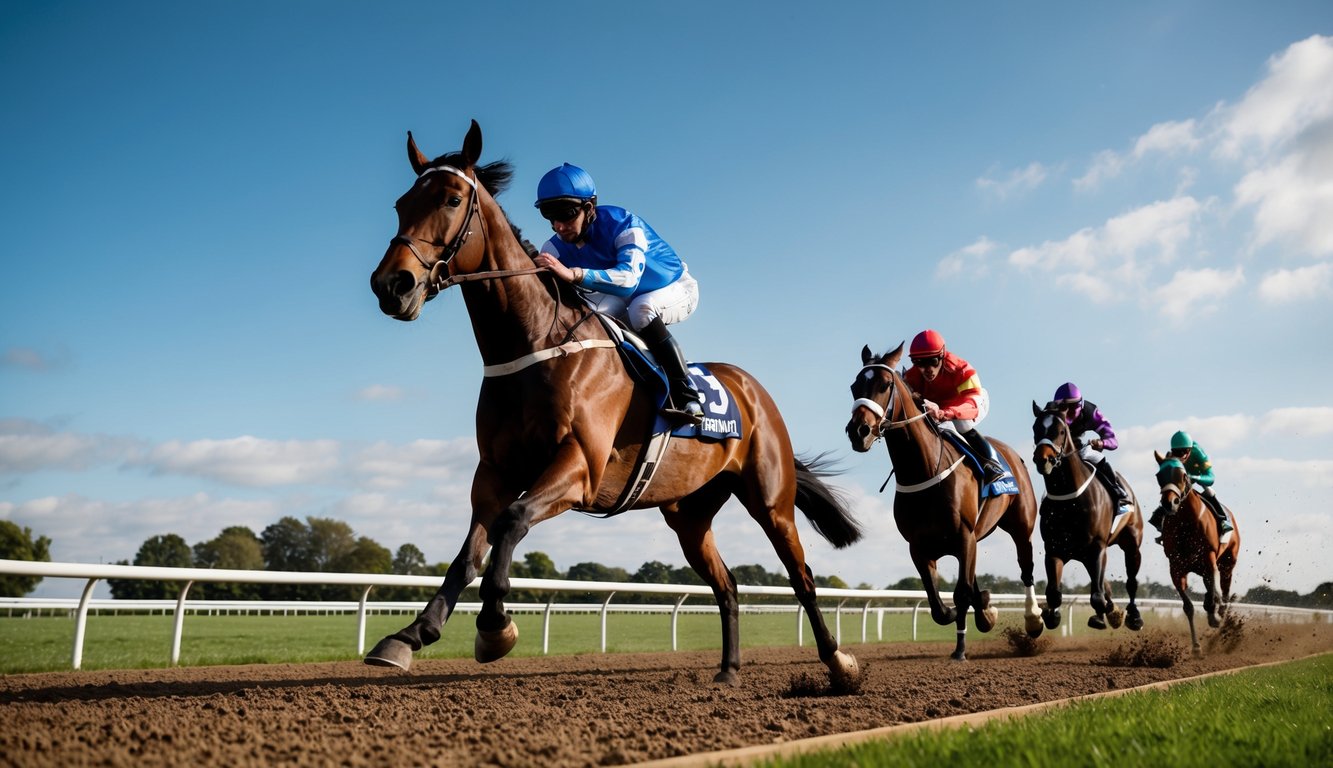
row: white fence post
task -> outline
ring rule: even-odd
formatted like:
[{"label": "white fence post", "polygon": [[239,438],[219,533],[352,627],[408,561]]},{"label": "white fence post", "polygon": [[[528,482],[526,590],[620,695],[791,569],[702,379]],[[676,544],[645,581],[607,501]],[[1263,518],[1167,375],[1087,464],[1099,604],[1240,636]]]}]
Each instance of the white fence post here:
[{"label": "white fence post", "polygon": [[91,577],[85,585],[79,604],[76,616],[76,623],[72,662],[73,669],[81,669],[87,614],[90,599],[95,586],[99,579]]},{"label": "white fence post", "polygon": [[358,628],[357,653],[359,657],[365,655],[365,633],[367,621],[367,606],[368,596],[373,588],[373,585],[367,585],[362,593],[359,604],[358,613]]},{"label": "white fence post", "polygon": [[194,581],[186,581],[182,587],[176,603],[171,651],[171,666],[177,666],[180,658],[181,639],[183,630],[184,608],[187,594]]}]

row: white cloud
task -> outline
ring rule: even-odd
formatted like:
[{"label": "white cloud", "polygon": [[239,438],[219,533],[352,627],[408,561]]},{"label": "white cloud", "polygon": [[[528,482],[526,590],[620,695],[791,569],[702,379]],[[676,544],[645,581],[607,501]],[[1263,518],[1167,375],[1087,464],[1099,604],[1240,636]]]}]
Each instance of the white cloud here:
[{"label": "white cloud", "polygon": [[937,266],[936,274],[939,279],[947,279],[964,275],[976,276],[985,274],[988,270],[986,262],[986,257],[998,248],[998,244],[984,236],[971,244],[950,254],[942,259]]},{"label": "white cloud", "polygon": [[39,372],[51,371],[66,367],[69,363],[67,350],[53,355],[29,347],[15,346],[6,349],[0,359],[0,367],[15,368]]},{"label": "white cloud", "polygon": [[459,438],[451,440],[418,440],[402,445],[381,442],[365,447],[353,460],[349,468],[364,478],[370,488],[381,490],[400,487],[416,481],[444,482],[470,479],[478,460],[478,455],[475,440],[468,438]]},{"label": "white cloud", "polygon": [[1294,152],[1277,163],[1254,170],[1244,176],[1233,188],[1237,207],[1253,206],[1255,224],[1254,241],[1259,246],[1278,241],[1291,241],[1307,253],[1318,256],[1333,254],[1333,167],[1333,125],[1330,125],[1325,145],[1318,152],[1329,157],[1316,162],[1310,152]]},{"label": "white cloud", "polygon": [[1270,410],[1262,421],[1263,432],[1278,433],[1288,438],[1333,434],[1333,406],[1315,406],[1313,407],[1287,407]]},{"label": "white cloud", "polygon": [[1326,263],[1290,270],[1276,270],[1265,275],[1258,288],[1259,297],[1267,302],[1274,303],[1309,300],[1333,294],[1333,264]]},{"label": "white cloud", "polygon": [[369,401],[395,401],[402,400],[404,396],[404,391],[398,386],[374,384],[359,390],[356,394],[357,399]]},{"label": "white cloud", "polygon": [[45,470],[77,471],[103,464],[131,460],[140,450],[140,444],[134,440],[106,436],[56,432],[36,422],[21,420],[8,420],[0,423],[0,474],[14,474]]},{"label": "white cloud", "polygon": [[981,190],[1002,200],[1007,199],[1017,193],[1029,191],[1038,187],[1045,181],[1049,173],[1048,169],[1040,163],[1034,162],[1023,168],[1013,170],[999,180],[985,176],[976,180],[976,186]]},{"label": "white cloud", "polygon": [[1191,242],[1196,221],[1207,204],[1187,196],[1152,203],[1112,218],[1097,228],[1083,228],[1062,241],[1048,241],[1038,246],[1017,249],[1009,255],[1009,264],[1024,269],[1036,268],[1058,273],[1057,284],[1104,303],[1129,294],[1147,281],[1147,273],[1153,263],[1173,261],[1180,250]]},{"label": "white cloud", "polygon": [[1184,121],[1159,123],[1155,125],[1135,142],[1133,156],[1138,160],[1151,153],[1173,153],[1179,151],[1192,151],[1198,148],[1202,141],[1196,132],[1195,120],[1189,119]]},{"label": "white cloud", "polygon": [[1248,146],[1256,146],[1262,153],[1295,139],[1313,126],[1333,119],[1333,37],[1314,35],[1289,47],[1269,60],[1267,77],[1251,88],[1236,106],[1222,110],[1224,122],[1219,150],[1225,157],[1241,157]]},{"label": "white cloud", "polygon": [[172,473],[203,477],[244,486],[270,486],[316,482],[330,478],[339,465],[339,444],[334,440],[292,441],[276,441],[247,436],[222,440],[170,441],[154,447],[139,463],[157,473]]},{"label": "white cloud", "polygon": [[1333,488],[1333,460],[1321,459],[1289,460],[1285,459],[1239,457],[1227,461],[1228,471],[1238,477],[1244,476],[1259,479],[1268,484],[1275,486],[1292,483],[1309,488]]},{"label": "white cloud", "polygon": [[1172,279],[1154,292],[1154,301],[1163,315],[1176,319],[1207,314],[1217,310],[1219,301],[1232,292],[1244,282],[1243,270],[1238,264],[1233,270],[1223,271],[1210,268],[1178,271]]},{"label": "white cloud", "polygon": [[1087,172],[1082,176],[1074,180],[1075,189],[1096,189],[1104,180],[1117,177],[1125,167],[1125,160],[1117,153],[1110,150],[1103,150],[1096,155]]}]

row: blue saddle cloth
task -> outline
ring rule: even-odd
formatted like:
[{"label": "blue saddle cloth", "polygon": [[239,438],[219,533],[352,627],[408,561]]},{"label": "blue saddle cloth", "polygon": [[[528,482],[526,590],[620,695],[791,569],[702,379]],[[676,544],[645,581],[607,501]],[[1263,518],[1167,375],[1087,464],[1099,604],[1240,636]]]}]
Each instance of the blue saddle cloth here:
[{"label": "blue saddle cloth", "polygon": [[694,388],[702,393],[704,417],[700,425],[686,424],[675,427],[659,413],[668,400],[668,380],[656,362],[631,342],[622,340],[620,349],[628,371],[639,381],[653,388],[654,402],[659,411],[654,428],[654,433],[670,431],[672,436],[709,440],[719,440],[741,437],[743,427],[738,407],[724,385],[701,364],[695,363],[687,366]]},{"label": "blue saddle cloth", "polygon": [[[980,499],[1003,495],[1016,495],[1019,491],[1019,487],[1010,467],[1002,453],[996,450],[996,457],[1005,474],[995,482],[981,487]],[[939,430],[967,459],[965,463],[972,471],[979,482],[984,478],[984,472],[981,465],[981,461],[976,457],[965,439],[955,431],[948,429]]]}]

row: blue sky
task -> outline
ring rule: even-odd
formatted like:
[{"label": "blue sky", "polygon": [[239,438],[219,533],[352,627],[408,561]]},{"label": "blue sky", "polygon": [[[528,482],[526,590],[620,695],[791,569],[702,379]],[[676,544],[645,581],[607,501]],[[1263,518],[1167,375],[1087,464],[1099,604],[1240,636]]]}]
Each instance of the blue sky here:
[{"label": "blue sky", "polygon": [[[408,129],[429,156],[457,149],[472,118],[484,129],[483,160],[511,159],[516,180],[499,201],[532,241],[550,234],[530,204],[538,177],[563,161],[587,168],[605,202],[636,210],[678,249],[701,284],[701,308],[674,331],[691,359],[735,362],[757,374],[780,404],[799,452],[834,451],[868,539],[838,552],[804,528],[812,568],[877,587],[915,573],[879,488],[890,468],[884,450],[853,455],[843,433],[862,344],[883,351],[931,326],[979,369],[993,406],[981,429],[1030,453],[1031,406],[1071,379],[1102,407],[1122,438],[1113,460],[1141,497],[1156,497],[1151,451],[1186,427],[1215,458],[1219,495],[1235,509],[1245,541],[1235,585],[1307,590],[1333,577],[1326,559],[1333,473],[1333,364],[1333,5],[1323,2],[831,4],[757,3],[345,3],[107,4],[18,1],[0,7],[0,168],[0,515],[52,538],[55,561],[131,560],[144,538],[172,531],[194,544],[233,524],[260,530],[285,515],[335,517],[392,549],[412,541],[434,562],[454,557],[465,529],[480,361],[459,295],[440,297],[413,324],[382,317],[367,282],[396,226],[391,204],[413,181],[403,148]],[[570,514],[536,527],[519,551],[545,550],[561,569],[587,560],[634,569],[649,559],[683,565],[674,537],[651,509],[606,521]],[[717,541],[728,563],[780,566],[755,524],[734,505],[717,519]],[[1011,543],[997,538],[981,544],[980,571],[1017,576]],[[1142,577],[1168,580],[1161,548],[1147,544]],[[77,583],[47,579],[37,594],[77,594]]]}]

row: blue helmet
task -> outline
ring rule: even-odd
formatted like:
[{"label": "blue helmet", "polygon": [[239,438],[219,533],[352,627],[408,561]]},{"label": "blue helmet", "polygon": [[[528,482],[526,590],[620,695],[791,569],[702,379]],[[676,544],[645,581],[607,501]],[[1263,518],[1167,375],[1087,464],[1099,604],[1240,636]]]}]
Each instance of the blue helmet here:
[{"label": "blue helmet", "polygon": [[537,199],[533,206],[539,206],[548,201],[562,198],[588,201],[597,195],[594,181],[588,173],[579,167],[566,163],[547,172],[540,180],[537,191]]},{"label": "blue helmet", "polygon": [[1078,387],[1073,382],[1066,382],[1058,387],[1055,393],[1053,400],[1059,403],[1076,403],[1081,402],[1082,396]]}]

